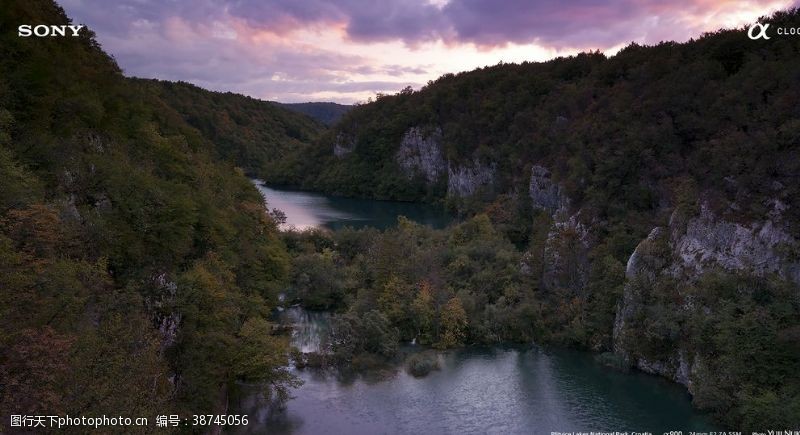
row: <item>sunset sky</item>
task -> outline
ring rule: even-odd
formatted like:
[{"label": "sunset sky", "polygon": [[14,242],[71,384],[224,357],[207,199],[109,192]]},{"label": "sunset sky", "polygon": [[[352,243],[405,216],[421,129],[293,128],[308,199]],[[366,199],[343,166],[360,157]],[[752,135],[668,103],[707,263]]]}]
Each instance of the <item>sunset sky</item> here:
[{"label": "sunset sky", "polygon": [[731,0],[695,0],[670,2],[655,0],[448,0],[59,0],[74,22],[86,24],[96,32],[100,42],[117,60],[128,76],[187,81],[212,90],[239,92],[254,97],[285,102],[330,101],[345,103],[363,101],[379,92],[392,94],[409,85],[416,89],[440,75],[503,62],[539,61],[596,48],[610,54],[631,42],[651,44],[664,40],[684,41],[720,27],[737,27],[754,21],[757,17],[792,6],[794,0],[737,1]]}]

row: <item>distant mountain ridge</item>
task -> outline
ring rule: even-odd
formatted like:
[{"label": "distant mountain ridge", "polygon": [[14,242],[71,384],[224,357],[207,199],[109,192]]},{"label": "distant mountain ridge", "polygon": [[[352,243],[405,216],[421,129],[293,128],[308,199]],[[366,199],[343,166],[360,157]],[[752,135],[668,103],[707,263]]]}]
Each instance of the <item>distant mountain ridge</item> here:
[{"label": "distant mountain ridge", "polygon": [[332,125],[339,121],[345,114],[354,107],[351,105],[346,105],[330,102],[317,102],[295,103],[286,103],[274,102],[280,106],[304,114],[328,126]]},{"label": "distant mountain ridge", "polygon": [[251,174],[261,177],[290,152],[314,141],[326,129],[321,123],[304,114],[284,106],[235,93],[210,91],[185,82],[173,82],[158,80],[130,79],[136,84],[157,95],[173,109],[179,113],[188,124],[196,128],[213,143],[220,157],[232,162]]}]

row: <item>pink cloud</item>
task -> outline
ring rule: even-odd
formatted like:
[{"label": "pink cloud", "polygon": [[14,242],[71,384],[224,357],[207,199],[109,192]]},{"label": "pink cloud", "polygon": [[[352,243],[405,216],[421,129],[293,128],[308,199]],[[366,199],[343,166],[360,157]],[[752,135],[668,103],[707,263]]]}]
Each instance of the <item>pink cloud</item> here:
[{"label": "pink cloud", "polygon": [[[237,91],[260,97],[282,98],[321,94],[342,94],[342,100],[352,101],[358,91],[394,92],[412,83],[428,70],[408,59],[400,59],[385,65],[377,64],[366,55],[343,54],[363,52],[358,48],[375,43],[399,41],[412,51],[424,52],[431,42],[443,42],[445,51],[465,46],[477,47],[484,53],[512,44],[534,44],[545,49],[566,50],[607,49],[631,42],[656,43],[665,40],[686,40],[725,25],[740,25],[743,18],[751,19],[788,6],[790,0],[741,1],[725,0],[693,0],[674,2],[651,0],[502,0],[451,0],[440,7],[424,0],[195,0],[62,0],[62,6],[79,22],[88,24],[97,32],[99,40],[115,57],[128,74],[175,80],[185,80],[214,89]],[[300,40],[304,32],[316,32],[338,38],[342,48],[353,48],[339,51],[332,43],[325,48]],[[362,85],[358,85],[349,77],[360,77]]]}]

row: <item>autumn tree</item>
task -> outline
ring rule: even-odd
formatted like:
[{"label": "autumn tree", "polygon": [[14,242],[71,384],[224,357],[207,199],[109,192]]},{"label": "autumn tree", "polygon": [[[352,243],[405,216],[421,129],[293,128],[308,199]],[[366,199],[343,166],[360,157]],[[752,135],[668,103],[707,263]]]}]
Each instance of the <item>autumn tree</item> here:
[{"label": "autumn tree", "polygon": [[441,326],[442,332],[437,346],[443,348],[449,348],[462,345],[466,336],[467,316],[465,311],[459,298],[453,297],[443,307],[441,311]]},{"label": "autumn tree", "polygon": [[432,284],[427,280],[422,280],[419,284],[417,294],[412,303],[412,309],[414,321],[417,333],[420,337],[420,342],[424,342],[428,343],[432,342],[433,325],[435,314],[435,308],[433,304],[433,293]]}]

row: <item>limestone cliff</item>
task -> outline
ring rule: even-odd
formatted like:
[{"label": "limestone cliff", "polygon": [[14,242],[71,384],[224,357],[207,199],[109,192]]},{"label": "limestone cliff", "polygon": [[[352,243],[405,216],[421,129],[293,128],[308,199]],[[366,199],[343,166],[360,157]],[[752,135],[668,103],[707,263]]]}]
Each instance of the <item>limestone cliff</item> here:
[{"label": "limestone cliff", "polygon": [[773,209],[764,220],[752,222],[747,225],[725,221],[716,217],[705,203],[701,208],[700,215],[689,220],[684,227],[677,222],[677,216],[674,212],[670,224],[670,241],[676,258],[669,273],[695,278],[711,267],[720,267],[729,271],[748,271],[757,275],[776,274],[782,278],[800,284],[800,260],[791,257],[791,253],[797,249],[798,243],[789,233],[782,223],[781,212],[787,207],[777,199],[773,204]]},{"label": "limestone cliff", "polygon": [[334,155],[338,158],[342,158],[348,154],[352,153],[355,149],[356,146],[355,139],[349,135],[340,132],[336,135],[333,146],[333,151]]},{"label": "limestone cliff", "polygon": [[455,164],[449,161],[447,166],[448,174],[448,184],[447,195],[453,197],[467,197],[473,195],[482,189],[493,189],[496,173],[496,163],[484,164],[479,159],[475,158],[471,163],[463,164]]},{"label": "limestone cliff", "polygon": [[[683,212],[675,211],[670,218],[668,227],[656,227],[637,247],[628,260],[626,271],[627,282],[622,299],[618,304],[614,330],[614,350],[634,366],[646,372],[661,375],[687,386],[691,392],[708,357],[698,349],[690,347],[693,331],[677,326],[659,328],[661,320],[652,318],[652,307],[663,303],[666,297],[676,317],[684,313],[689,317],[694,313],[705,316],[714,313],[715,306],[698,306],[691,288],[706,273],[713,272],[750,275],[761,277],[770,275],[800,285],[800,261],[797,255],[799,244],[782,222],[780,215],[785,206],[776,201],[772,211],[762,220],[744,224],[727,221],[714,214],[706,203],[701,204],[699,215],[686,217]],[[651,340],[654,335],[667,346],[657,351],[643,347],[642,343]]]},{"label": "limestone cliff", "polygon": [[534,210],[546,210],[552,215],[561,210],[566,210],[569,206],[569,199],[564,195],[560,186],[552,181],[550,172],[542,166],[538,165],[534,165],[531,169],[531,177],[529,185],[529,192]]},{"label": "limestone cliff", "polygon": [[409,180],[420,174],[428,184],[436,183],[445,173],[447,166],[441,147],[441,129],[436,128],[427,134],[421,127],[412,127],[407,130],[401,140],[399,148],[395,155],[395,159]]},{"label": "limestone cliff", "polygon": [[543,252],[544,264],[542,283],[544,289],[554,289],[558,288],[567,289],[574,295],[583,294],[588,283],[589,275],[589,251],[590,247],[588,229],[580,220],[580,213],[570,216],[560,212],[556,217],[547,235]]},{"label": "limestone cliff", "polygon": [[[533,210],[544,211],[551,219],[551,224],[548,230],[542,253],[543,262],[542,287],[549,290],[560,288],[569,290],[575,294],[583,293],[588,283],[589,267],[589,253],[590,245],[588,228],[582,221],[581,211],[570,214],[570,201],[559,184],[552,180],[550,171],[540,165],[534,165],[531,170],[529,193]],[[522,258],[531,258],[533,254],[529,252]],[[523,263],[522,270],[529,269],[529,265]]]}]

